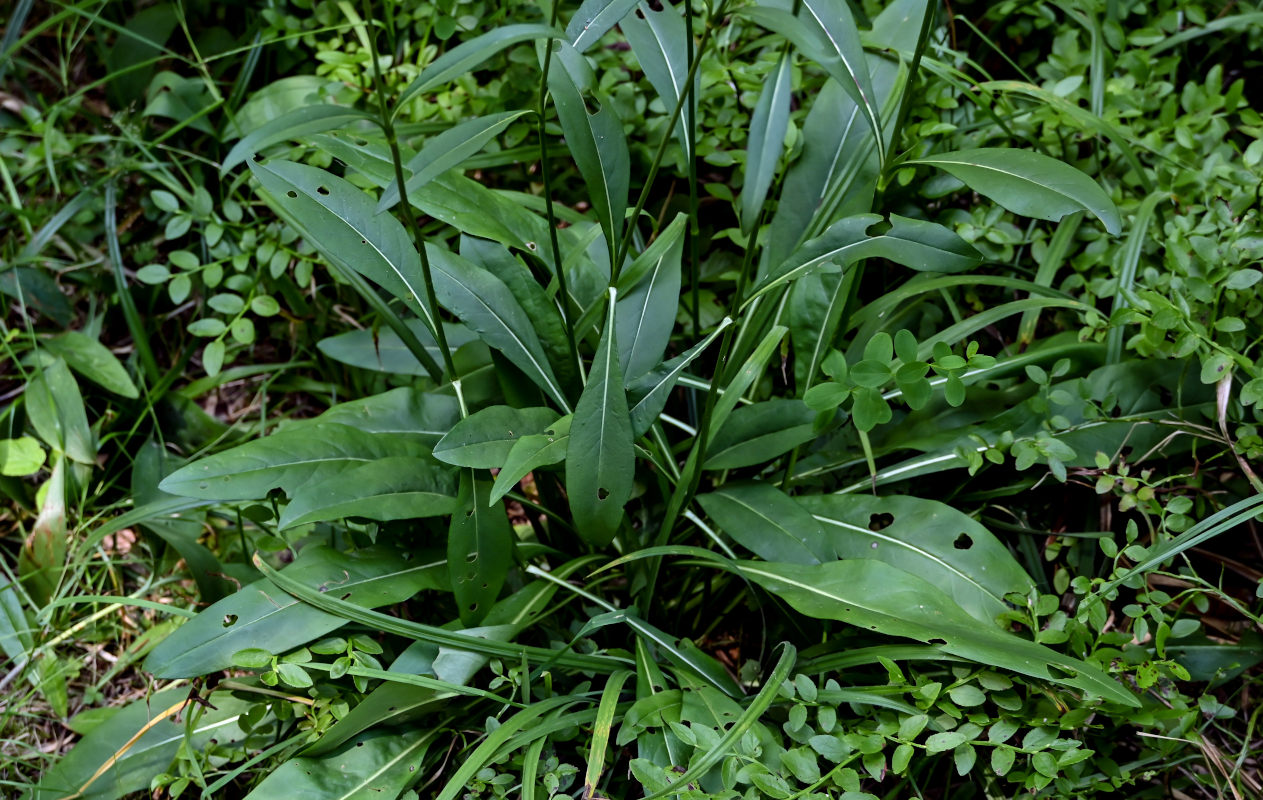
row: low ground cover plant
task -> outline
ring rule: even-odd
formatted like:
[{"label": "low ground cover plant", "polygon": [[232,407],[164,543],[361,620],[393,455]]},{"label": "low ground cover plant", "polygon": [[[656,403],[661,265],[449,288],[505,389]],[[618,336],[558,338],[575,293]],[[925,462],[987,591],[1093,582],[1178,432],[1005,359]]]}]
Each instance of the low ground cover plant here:
[{"label": "low ground cover plant", "polygon": [[1262,130],[1249,77],[1261,13],[1236,3],[848,3],[843,0],[357,3],[292,0],[270,4],[16,2],[0,38],[3,334],[1,646],[5,659],[0,782],[17,797],[488,798],[1260,797],[1257,664],[1262,660],[1259,305]]}]

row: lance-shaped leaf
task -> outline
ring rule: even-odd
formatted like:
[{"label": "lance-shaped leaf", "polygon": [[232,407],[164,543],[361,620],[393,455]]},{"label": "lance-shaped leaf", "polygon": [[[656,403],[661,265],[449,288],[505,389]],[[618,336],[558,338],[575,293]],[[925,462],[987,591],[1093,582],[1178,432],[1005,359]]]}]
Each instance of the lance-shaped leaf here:
[{"label": "lance-shaped leaf", "polygon": [[[665,113],[670,114],[687,90],[687,78],[690,65],[687,58],[687,25],[681,13],[672,3],[651,3],[641,1],[635,13],[624,18],[620,28],[627,39],[645,76],[661,98]],[[689,146],[686,128],[688,117],[687,111],[682,109],[674,133],[689,158]],[[695,108],[700,76],[695,75],[693,103]]]},{"label": "lance-shaped leaf", "polygon": [[[429,374],[426,368],[407,347],[399,335],[389,328],[352,330],[319,340],[316,344],[321,353],[339,362],[363,369],[402,375],[424,376]],[[412,318],[402,321],[433,359],[442,360],[441,352],[433,335],[421,319]],[[443,322],[449,347],[452,351],[479,338],[463,324]]]},{"label": "lance-shaped leaf", "polygon": [[630,497],[634,479],[635,457],[631,424],[617,354],[616,291],[611,287],[606,324],[589,375],[587,384],[575,410],[565,468],[565,482],[576,530],[585,541],[595,545],[606,545],[612,540],[623,517],[623,507]]},{"label": "lance-shaped leaf", "polygon": [[1010,211],[1033,218],[1056,221],[1071,213],[1086,211],[1097,217],[1112,235],[1121,232],[1121,221],[1118,210],[1109,196],[1097,183],[1080,171],[1061,161],[1031,150],[1002,148],[980,148],[932,155],[905,163],[936,166],[959,179],[975,191],[988,197]]},{"label": "lance-shaped leaf", "polygon": [[627,393],[631,406],[630,415],[634,437],[642,436],[652,425],[665,406],[670,393],[684,371],[720,334],[733,321],[726,316],[713,332],[702,341],[684,353],[657,366],[644,375],[627,385]]},{"label": "lance-shaped leaf", "polygon": [[434,331],[434,318],[425,301],[424,280],[419,256],[402,224],[391,215],[376,213],[372,198],[349,182],[318,168],[280,160],[249,161],[251,171],[276,204],[283,205],[290,214],[302,221],[313,246],[337,266],[360,273],[406,303],[424,317],[429,328]]},{"label": "lance-shaped leaf", "polygon": [[[426,141],[423,147],[405,166],[405,187],[410,195],[422,186],[447,171],[458,167],[468,158],[478,152],[517,119],[532,112],[528,110],[495,113],[458,124]],[[378,214],[399,203],[400,195],[397,183],[391,183],[386,188],[376,208]]]},{"label": "lance-shaped leaf", "polygon": [[434,180],[409,197],[410,203],[425,213],[469,235],[492,240],[531,256],[538,256],[543,265],[552,266],[551,244],[547,221],[503,194],[492,190],[465,176],[454,173],[449,173]]},{"label": "lance-shaped leaf", "polygon": [[816,414],[799,399],[779,398],[737,408],[716,434],[708,448],[704,469],[732,469],[763,464],[801,444],[811,441],[816,436],[813,425]]},{"label": "lance-shaped leaf", "polygon": [[426,244],[426,250],[432,270],[435,292],[440,304],[454,313],[467,325],[478,333],[485,343],[501,352],[563,409],[569,413],[570,407],[545,354],[528,316],[509,288],[497,277],[470,261],[436,245]]},{"label": "lance-shaped leaf", "polygon": [[820,65],[857,104],[867,125],[873,133],[879,160],[884,160],[885,148],[866,59],[851,15],[843,0],[817,0],[813,3],[806,3],[798,17],[783,9],[755,6],[741,9],[741,13],[760,25],[785,37],[805,56]]},{"label": "lance-shaped leaf", "polygon": [[461,507],[451,518],[448,539],[448,562],[452,586],[462,623],[468,626],[478,624],[486,617],[503,585],[513,558],[513,536],[503,504],[489,504],[488,499],[491,483],[475,479],[473,470],[463,470],[461,478]]},{"label": "lance-shaped leaf", "polygon": [[388,457],[346,470],[324,480],[302,486],[282,512],[278,527],[282,530],[308,523],[350,517],[360,517],[381,521],[439,516],[454,513],[459,506],[456,476],[450,468],[437,465],[429,458]]},{"label": "lance-shaped leaf", "polygon": [[[419,391],[410,387],[402,387],[374,395],[332,406],[312,421],[316,423],[336,423],[350,426],[371,433],[396,434],[420,438],[436,444],[460,418],[459,404],[455,397]],[[301,425],[310,423],[298,422],[290,425]]]},{"label": "lance-shaped leaf", "polygon": [[[201,611],[198,616],[174,631],[154,648],[144,663],[145,670],[161,678],[194,677],[231,667],[233,655],[240,650],[258,648],[277,655],[316,639],[345,624],[347,620],[301,602],[263,578]],[[344,553],[322,546],[303,549],[293,564],[283,570],[288,578],[358,606],[371,608],[404,601],[421,590],[447,588],[447,561],[417,554],[409,560],[386,549],[373,549]]]},{"label": "lance-shaped leaf", "polygon": [[1008,609],[1003,596],[1012,592],[1025,595],[1034,584],[1003,543],[976,520],[940,502],[908,496],[875,497],[864,494],[844,495],[807,495],[796,500],[820,523],[832,549],[841,559],[864,558],[879,560],[919,576],[948,593],[961,608],[980,621],[993,625],[997,617]]},{"label": "lance-shaped leaf", "polygon": [[[202,749],[212,739],[224,746],[236,745],[247,737],[240,719],[254,704],[250,701],[236,698],[229,692],[216,692],[207,697],[208,709],[200,713],[189,709],[188,688],[177,686],[128,703],[86,734],[70,751],[47,770],[24,797],[30,800],[60,800],[71,797],[81,800],[109,800],[146,794],[154,777],[169,769],[181,746]],[[188,714],[196,714],[196,720],[188,723]]]},{"label": "lance-shaped leaf", "polygon": [[255,154],[272,145],[285,141],[344,127],[358,121],[375,120],[373,116],[358,110],[330,104],[301,106],[270,121],[249,132],[234,145],[225,158],[220,170],[222,175]]},{"label": "lance-shaped leaf", "polygon": [[109,391],[129,399],[139,398],[139,391],[118,358],[96,339],[76,331],[68,331],[57,336],[40,340],[41,348],[64,360],[71,369]]},{"label": "lance-shaped leaf", "polygon": [[502,405],[482,409],[459,421],[435,446],[434,457],[444,462],[464,467],[486,469],[497,469],[502,467],[516,442],[522,437],[541,433],[558,419],[558,413],[544,406],[520,409]]},{"label": "lance-shaped leaf", "polygon": [[437,732],[413,729],[404,732],[376,731],[359,736],[338,751],[320,758],[291,758],[276,768],[246,796],[246,800],[346,800],[359,797],[397,797],[415,780],[423,759]]},{"label": "lance-shaped leaf", "polygon": [[791,498],[772,485],[758,481],[754,482],[729,484],[714,492],[697,496],[698,501],[710,517],[737,542],[764,560],[800,564],[816,564],[833,559],[833,554],[820,523]]},{"label": "lance-shaped leaf", "polygon": [[542,433],[522,436],[515,441],[496,478],[488,499],[489,504],[494,503],[510,491],[529,473],[535,469],[559,463],[565,460],[569,444],[569,435],[572,416],[568,415],[557,420]]},{"label": "lance-shaped leaf", "polygon": [[391,456],[429,457],[430,444],[422,437],[367,433],[350,426],[332,423],[308,423],[287,428],[272,435],[199,460],[172,473],[158,485],[161,490],[172,494],[203,499],[230,500],[263,499],[276,487],[292,497],[305,485],[336,475],[357,466]]},{"label": "lance-shaped leaf", "polygon": [[588,189],[589,199],[611,247],[621,239],[630,183],[630,157],[622,125],[611,104],[595,94],[596,80],[591,68],[581,54],[568,44],[561,42],[556,45],[547,80],[567,145]]},{"label": "lance-shaped leaf", "polygon": [[892,214],[888,228],[869,234],[870,229],[884,221],[877,214],[859,214],[835,222],[823,234],[805,243],[774,269],[752,290],[744,305],[773,289],[830,265],[846,267],[861,259],[873,257],[888,259],[918,271],[955,272],[975,265],[982,260],[977,251],[953,232],[935,223],[909,219]]},{"label": "lance-shaped leaf", "polygon": [[621,22],[636,4],[639,0],[584,0],[568,24],[565,31],[566,39],[579,52],[585,51],[598,41],[605,33]]},{"label": "lance-shaped leaf", "polygon": [[754,562],[735,562],[739,573],[790,604],[797,611],[815,618],[837,620],[888,635],[904,637],[938,645],[944,653],[1086,691],[1111,701],[1134,707],[1141,705],[1132,694],[1097,667],[993,627],[984,626],[957,606],[950,596],[922,578],[879,561],[854,559],[814,565]]},{"label": "lance-shaped leaf", "polygon": [[742,230],[748,234],[756,223],[779,164],[788,127],[791,93],[792,58],[786,51],[781,57],[776,68],[768,74],[752,116],[748,139],[747,154],[741,211]]},{"label": "lance-shaped leaf", "polygon": [[446,52],[425,68],[421,73],[400,95],[396,105],[396,112],[419,93],[431,90],[465,74],[504,49],[519,43],[535,39],[556,37],[560,32],[548,26],[539,24],[516,24],[501,27],[467,41]]},{"label": "lance-shaped leaf", "polygon": [[665,240],[662,246],[654,247],[650,258],[638,258],[633,266],[645,268],[644,277],[618,300],[618,334],[620,369],[628,380],[638,378],[660,363],[673,330],[679,304],[685,215],[680,214],[654,243]]}]

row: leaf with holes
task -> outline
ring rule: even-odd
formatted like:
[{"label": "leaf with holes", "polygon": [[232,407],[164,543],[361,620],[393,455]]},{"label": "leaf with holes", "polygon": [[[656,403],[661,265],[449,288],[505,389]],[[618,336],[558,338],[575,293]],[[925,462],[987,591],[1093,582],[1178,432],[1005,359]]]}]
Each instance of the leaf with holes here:
[{"label": "leaf with holes", "polygon": [[716,491],[699,496],[697,500],[712,519],[738,543],[767,561],[801,564],[816,564],[833,559],[831,548],[819,522],[790,497],[772,485],[763,482],[730,483]]},{"label": "leaf with holes", "polygon": [[436,464],[429,458],[387,457],[340,472],[322,481],[302,485],[282,512],[277,528],[282,530],[313,522],[358,517],[381,521],[439,516],[453,513],[459,508],[457,479],[450,468]]},{"label": "leaf with holes", "polygon": [[[660,98],[665,112],[669,114],[688,90],[687,78],[690,65],[687,58],[687,28],[685,20],[675,4],[662,2],[639,2],[635,12],[623,18],[620,28],[632,49],[641,68]],[[674,132],[688,158],[689,147],[686,129],[688,115],[686,107],[681,113]],[[696,108],[697,90],[700,86],[700,76],[694,76],[694,104]]]},{"label": "leaf with holes", "polygon": [[159,488],[172,494],[203,499],[230,500],[264,499],[272,489],[280,488],[291,498],[305,485],[330,478],[351,468],[391,456],[427,458],[431,447],[424,437],[393,434],[372,434],[342,424],[314,422],[291,426],[272,435],[199,460],[176,471],[161,481]]},{"label": "leaf with holes", "polygon": [[1087,210],[1100,220],[1109,233],[1117,235],[1121,230],[1121,221],[1118,210],[1106,192],[1087,175],[1063,162],[1034,151],[1008,148],[979,148],[932,155],[906,162],[910,164],[923,164],[940,168],[962,181],[975,191],[988,197],[1012,212],[1033,218],[1056,221],[1069,214]]},{"label": "leaf with holes", "polygon": [[947,505],[931,500],[905,496],[876,497],[858,493],[843,495],[804,495],[796,500],[820,522],[829,545],[842,559],[863,558],[879,560],[925,579],[951,596],[958,606],[983,623],[994,624],[997,616],[1009,609],[1003,598],[1010,591],[1025,595],[1035,584],[1002,542],[977,521]]},{"label": "leaf with holes", "polygon": [[451,584],[458,606],[461,622],[468,626],[479,624],[491,608],[503,585],[513,558],[513,536],[503,504],[489,504],[488,499],[491,483],[476,480],[472,470],[463,470],[461,478],[461,506],[452,516],[449,529],[447,550]]},{"label": "leaf with holes", "polygon": [[463,467],[487,469],[498,469],[502,467],[514,445],[521,437],[542,433],[558,419],[558,413],[546,407],[518,408],[500,405],[482,409],[457,422],[435,447],[433,456],[443,462]]},{"label": "leaf with holes", "polygon": [[494,503],[514,488],[529,473],[535,469],[559,463],[565,460],[569,445],[569,433],[573,417],[568,415],[555,421],[543,433],[521,436],[514,442],[496,478],[488,500],[489,504]]},{"label": "leaf with holes", "polygon": [[314,247],[339,267],[357,272],[376,283],[423,317],[430,330],[434,331],[434,318],[427,304],[420,258],[402,224],[391,215],[377,214],[372,198],[353,184],[319,168],[279,160],[249,161],[250,170],[269,195],[269,202],[285,207],[287,212],[301,221]]},{"label": "leaf with holes", "polygon": [[634,482],[635,456],[630,418],[617,353],[616,291],[611,288],[607,320],[590,371],[587,384],[575,409],[565,467],[565,482],[576,530],[587,543],[603,546],[612,540],[623,518],[623,507],[630,497]]},{"label": "leaf with holes", "polygon": [[984,626],[954,603],[951,597],[924,579],[879,561],[853,559],[814,565],[754,562],[733,562],[739,573],[790,604],[796,610],[813,618],[837,620],[881,633],[938,645],[942,652],[1085,691],[1117,703],[1138,708],[1139,703],[1133,695],[1096,666],[1062,654],[994,627]]},{"label": "leaf with holes", "polygon": [[[209,606],[158,644],[144,661],[144,669],[161,678],[195,677],[231,667],[233,654],[242,649],[259,648],[278,655],[320,637],[344,625],[347,620],[304,604],[263,578]],[[404,601],[424,589],[447,589],[447,560],[418,552],[410,560],[382,547],[343,553],[324,546],[306,547],[284,572],[288,577],[368,609]]]}]

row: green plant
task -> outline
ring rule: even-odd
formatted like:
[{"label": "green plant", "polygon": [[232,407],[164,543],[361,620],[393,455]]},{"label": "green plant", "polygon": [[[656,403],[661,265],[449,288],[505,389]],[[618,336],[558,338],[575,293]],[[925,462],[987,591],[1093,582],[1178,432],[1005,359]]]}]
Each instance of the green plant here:
[{"label": "green plant", "polygon": [[[72,372],[145,405],[127,417],[134,432],[168,403],[181,414],[180,459],[122,436],[119,459],[132,458],[132,510],[89,530],[79,554],[138,524],[181,557],[207,605],[147,641],[143,669],[168,687],[101,720],[31,788],[31,798],[165,792],[168,796],[615,797],[921,797],[943,788],[1070,797],[1159,791],[1187,746],[1237,740],[1241,755],[1177,780],[1252,788],[1245,762],[1258,756],[1222,688],[1259,660],[1247,638],[1231,645],[1202,637],[1200,617],[1215,602],[1258,624],[1257,597],[1203,578],[1188,560],[1198,547],[1258,515],[1247,429],[1228,436],[1252,404],[1225,401],[1226,365],[1245,370],[1249,228],[1232,254],[1209,249],[1176,221],[1168,239],[1205,249],[1205,314],[1179,299],[1185,287],[1139,269],[1163,176],[1132,168],[1143,134],[1114,134],[1112,112],[1012,104],[1075,92],[971,83],[979,69],[949,45],[955,20],[934,3],[898,0],[858,25],[842,0],[686,5],[589,0],[576,10],[459,2],[420,9],[295,2],[259,14],[266,37],[287,37],[277,64],[313,47],[321,67],[229,96],[196,46],[185,63],[199,78],[155,71],[147,113],[226,146],[219,166],[176,161],[135,204],[161,242],[126,242],[140,285],[164,286],[166,301],[203,298],[177,351],[207,373],[181,391],[139,344],[130,370],[77,335],[7,334],[9,358],[31,364],[23,404],[6,412],[5,472],[35,474],[52,453],[41,509],[90,484],[97,440]],[[21,629],[70,592],[121,603],[48,571],[88,571],[43,516],[1,595],[15,658],[56,652]],[[319,397],[317,416],[260,409],[258,423],[227,429],[188,408],[205,391],[257,369],[246,362],[284,322],[310,324],[287,362],[262,365],[272,392]],[[1086,159],[1068,159],[1067,136],[1092,124],[1102,139]],[[101,210],[122,282],[114,187]],[[147,324],[125,288],[115,300],[137,341]],[[1100,519],[1066,510],[1075,497],[1102,498]],[[1075,53],[1061,30],[1046,70]],[[1212,479],[1180,464],[1203,457],[1221,466]],[[1069,261],[1076,275],[1054,289],[1055,270]],[[1098,77],[1103,32],[1087,62]],[[645,80],[617,85],[628,68]]]}]

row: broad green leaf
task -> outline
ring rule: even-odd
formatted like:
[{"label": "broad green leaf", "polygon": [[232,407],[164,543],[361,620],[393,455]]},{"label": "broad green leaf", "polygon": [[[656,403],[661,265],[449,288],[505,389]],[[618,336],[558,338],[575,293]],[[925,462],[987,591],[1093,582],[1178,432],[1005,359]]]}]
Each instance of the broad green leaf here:
[{"label": "broad green leaf", "polygon": [[415,195],[409,195],[409,202],[418,209],[468,235],[492,240],[530,256],[537,256],[543,265],[550,268],[553,262],[549,230],[546,220],[503,194],[492,190],[469,178],[455,173],[448,173],[423,186]]},{"label": "broad green leaf", "polygon": [[528,316],[553,370],[570,397],[572,388],[575,394],[581,384],[578,373],[578,365],[569,347],[565,325],[556,299],[537,281],[529,269],[502,244],[469,236],[462,236],[460,242],[460,254],[499,278],[510,290]]},{"label": "broad green leaf", "polygon": [[[618,299],[618,336],[620,369],[628,382],[640,377],[659,364],[670,340],[679,306],[683,244],[684,215],[679,215],[658,239],[667,241],[665,246],[655,248],[643,278]],[[640,257],[632,266],[639,266]]]},{"label": "broad green leaf", "polygon": [[397,434],[435,443],[445,435],[460,418],[459,404],[455,397],[425,392],[409,387],[401,387],[367,397],[334,405],[313,420],[293,423],[289,427],[318,423],[333,423],[349,426],[373,434]]},{"label": "broad green leaf", "polygon": [[803,0],[799,18],[814,23],[816,27],[814,32],[820,40],[825,58],[821,63],[860,107],[876,139],[879,161],[884,161],[884,138],[879,120],[870,72],[856,24],[846,0]]},{"label": "broad green leaf", "polygon": [[401,457],[386,457],[339,472],[324,480],[302,485],[282,512],[278,525],[281,530],[313,522],[358,517],[382,521],[440,516],[454,513],[459,506],[457,476],[448,468],[437,465],[429,458]]},{"label": "broad green leaf", "polygon": [[357,272],[376,283],[424,317],[429,328],[434,331],[434,317],[427,305],[420,258],[402,224],[391,215],[377,214],[371,197],[347,181],[315,167],[270,159],[263,162],[249,161],[251,171],[270,196],[271,202],[282,206],[302,223],[311,239],[310,243],[328,259],[344,269]]},{"label": "broad green leaf", "polygon": [[281,488],[291,498],[305,485],[331,477],[356,466],[390,456],[428,457],[430,446],[423,437],[368,433],[349,426],[333,423],[312,423],[292,426],[269,436],[199,460],[176,471],[162,481],[159,488],[172,494],[205,499],[234,500],[263,499],[272,489]]},{"label": "broad green leaf", "polygon": [[504,506],[487,502],[491,484],[475,479],[473,470],[463,470],[461,478],[461,498],[458,510],[452,516],[449,529],[447,553],[451,582],[462,623],[466,625],[478,625],[491,609],[503,585],[513,560],[513,536]]},{"label": "broad green leaf", "polygon": [[[352,330],[319,340],[316,344],[321,353],[339,362],[359,368],[400,375],[427,376],[428,372],[393,330],[384,328]],[[421,319],[411,318],[404,322],[434,360],[441,361],[442,355],[432,333]],[[478,338],[464,324],[443,322],[449,347],[454,350]]]},{"label": "broad green leaf", "polygon": [[1121,220],[1117,209],[1107,193],[1094,181],[1085,174],[1063,162],[1034,151],[1008,148],[978,148],[934,155],[905,162],[909,164],[924,164],[938,167],[966,183],[971,189],[990,198],[1008,210],[1025,216],[1054,221],[1074,212],[1086,211],[1097,217],[1109,233],[1116,235],[1121,231]]},{"label": "broad green leaf", "polygon": [[427,243],[426,248],[433,274],[435,292],[440,303],[478,333],[487,345],[501,352],[567,413],[571,410],[528,316],[510,289],[496,276],[474,263],[443,248]]},{"label": "broad green leaf", "polygon": [[502,467],[514,445],[520,437],[541,433],[558,419],[558,413],[544,406],[520,409],[499,405],[482,409],[457,422],[435,446],[433,456],[441,461],[463,467],[486,469],[497,469]]},{"label": "broad green leaf", "polygon": [[1034,584],[1003,543],[977,521],[947,505],[932,500],[906,496],[875,497],[864,494],[845,495],[806,495],[796,500],[821,523],[827,541],[840,559],[876,559],[921,577],[947,593],[963,610],[982,622],[994,624],[997,617],[1009,609],[1003,598],[1010,591],[1025,595]]},{"label": "broad green leaf", "polygon": [[569,444],[569,433],[573,417],[568,415],[555,421],[543,433],[520,436],[513,444],[496,478],[489,496],[489,504],[493,504],[514,488],[529,473],[535,469],[559,463],[565,460]]},{"label": "broad green leaf", "polygon": [[596,80],[584,57],[570,45],[560,41],[556,46],[548,78],[548,85],[570,153],[587,187],[589,199],[611,248],[621,239],[630,183],[630,155],[621,122],[608,99],[598,95],[595,90]]},{"label": "broad green leaf", "polygon": [[89,426],[84,402],[77,383],[64,360],[57,358],[39,368],[27,385],[23,400],[27,417],[38,436],[46,443],[63,452],[75,462],[94,466],[97,449],[93,434]]},{"label": "broad green leaf", "polygon": [[580,52],[586,51],[607,32],[622,21],[639,0],[584,0],[567,25],[565,32],[566,38],[575,49]]},{"label": "broad green leaf", "polygon": [[[30,789],[29,800],[62,800],[72,796],[79,800],[112,800],[146,794],[152,779],[169,768],[182,744],[194,749],[202,748],[213,738],[222,746],[239,745],[247,736],[238,720],[254,703],[236,698],[229,692],[214,692],[207,699],[211,707],[204,711],[188,702],[188,687],[174,687],[130,703],[93,729],[41,776],[39,783]],[[190,727],[187,718],[191,714],[197,714],[195,722]]]},{"label": "broad green leaf", "polygon": [[[478,152],[513,122],[532,111],[520,110],[501,112],[473,119],[458,124],[427,140],[418,153],[405,164],[405,187],[409,196],[422,186],[447,171],[458,167],[468,158]],[[399,202],[400,196],[397,182],[387,186],[375,210],[380,213],[393,207]]]},{"label": "broad green leaf", "polygon": [[713,492],[697,496],[697,500],[709,516],[737,542],[766,561],[800,564],[816,564],[833,559],[832,549],[819,522],[791,498],[772,485],[763,482],[730,483]]},{"label": "broad green leaf", "polygon": [[958,271],[974,266],[981,261],[980,255],[956,234],[937,224],[891,215],[889,227],[870,235],[869,230],[883,221],[878,214],[861,214],[845,218],[833,224],[821,235],[805,243],[763,278],[744,301],[743,306],[773,289],[817,271],[828,265],[846,268],[860,259],[873,257],[889,259],[915,270],[942,272]]},{"label": "broad green leaf", "polygon": [[366,800],[370,798],[395,798],[418,777],[418,770],[438,731],[412,729],[401,732],[379,730],[359,736],[338,751],[320,758],[291,758],[274,769],[246,796],[246,800]]},{"label": "broad green leaf", "polygon": [[[351,136],[334,131],[326,134],[315,134],[302,137],[303,141],[328,154],[368,179],[379,188],[386,188],[396,181],[394,166],[389,147],[382,136]],[[401,142],[401,157],[407,159],[410,153]]]},{"label": "broad green leaf", "polygon": [[372,121],[376,118],[360,110],[329,104],[319,104],[299,107],[277,117],[250,131],[231,148],[220,168],[221,175],[226,173],[255,154],[274,144],[347,126],[358,121]]},{"label": "broad green leaf", "polygon": [[465,74],[504,49],[519,43],[535,39],[556,37],[560,33],[549,26],[538,24],[517,24],[503,26],[464,42],[441,55],[425,68],[417,78],[404,89],[396,103],[394,114],[418,94],[435,88]]},{"label": "broad green leaf", "polygon": [[938,644],[942,652],[1089,692],[1111,701],[1135,707],[1140,705],[1133,695],[1098,668],[996,628],[985,626],[959,608],[946,593],[919,577],[879,561],[854,559],[815,565],[751,562],[737,562],[739,573],[789,603],[796,610],[811,617],[837,620],[885,634]]},{"label": "broad green leaf", "polygon": [[708,448],[704,468],[709,470],[738,468],[764,464],[796,447],[815,438],[813,424],[816,414],[797,399],[779,398],[737,408],[716,434]]},{"label": "broad green leaf", "polygon": [[612,540],[623,517],[623,507],[630,497],[634,481],[635,458],[631,423],[617,353],[616,289],[611,288],[606,324],[589,373],[587,384],[574,412],[565,468],[565,482],[576,530],[587,543],[605,546]]},{"label": "broad green leaf", "polygon": [[25,476],[36,472],[44,465],[47,455],[37,439],[27,436],[23,436],[16,439],[0,439],[0,475],[9,476]]},{"label": "broad green leaf", "polygon": [[761,6],[744,7],[740,13],[760,25],[785,37],[805,56],[820,65],[856,103],[866,124],[875,136],[874,141],[879,161],[884,161],[885,144],[882,138],[868,65],[850,10],[842,0],[815,0],[804,3],[798,17],[786,10]]},{"label": "broad green leaf", "polygon": [[791,94],[792,58],[787,51],[781,57],[776,68],[768,73],[752,116],[748,135],[747,154],[741,204],[741,228],[748,236],[756,223],[784,151],[785,138],[788,128]]},{"label": "broad green leaf", "polygon": [[[689,67],[686,44],[687,26],[681,12],[671,3],[638,2],[636,12],[623,18],[620,28],[632,49],[641,69],[661,99],[665,113],[669,115],[688,89],[687,82]],[[674,132],[687,159],[689,155],[689,146],[686,131],[688,116],[687,109],[682,109]],[[696,107],[697,90],[700,85],[700,76],[694,75],[694,103]]]},{"label": "broad green leaf", "polygon": [[[234,652],[256,647],[278,655],[319,638],[342,626],[347,620],[304,604],[263,578],[201,611],[198,616],[174,631],[150,652],[143,669],[161,678],[193,677],[229,668]],[[345,553],[324,546],[306,547],[284,572],[291,579],[354,604],[368,608],[402,602],[423,589],[446,588],[447,566],[445,559],[426,558],[421,552],[409,560],[382,547]]]},{"label": "broad green leaf", "polygon": [[15,584],[8,582],[0,586],[0,651],[8,657],[10,664],[16,664],[23,660],[33,645],[32,628],[24,610]]},{"label": "broad green leaf", "polygon": [[726,316],[717,328],[702,341],[684,353],[657,366],[641,377],[627,384],[628,401],[631,405],[630,416],[634,436],[639,437],[649,429],[662,411],[674,386],[689,364],[699,356],[720,334],[733,321]]},{"label": "broad green leaf", "polygon": [[40,341],[42,348],[64,360],[71,369],[109,391],[129,399],[139,398],[139,391],[118,358],[97,340],[77,331],[68,332]]}]

